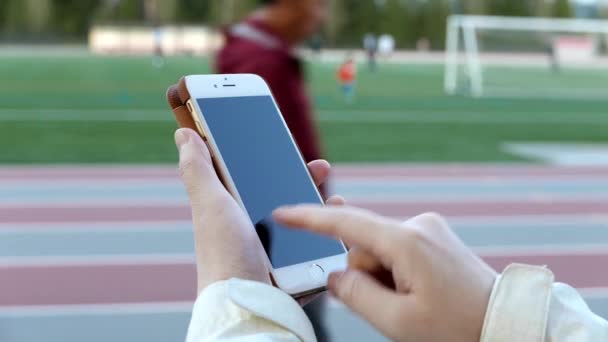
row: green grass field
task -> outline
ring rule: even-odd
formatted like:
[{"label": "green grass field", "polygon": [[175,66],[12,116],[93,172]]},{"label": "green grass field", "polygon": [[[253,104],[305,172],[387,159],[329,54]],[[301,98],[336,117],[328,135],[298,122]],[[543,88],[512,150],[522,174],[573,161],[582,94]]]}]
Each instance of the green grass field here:
[{"label": "green grass field", "polygon": [[[483,162],[520,161],[518,157],[501,152],[500,144],[509,141],[608,142],[608,101],[594,101],[547,99],[477,99],[444,96],[442,89],[443,66],[439,65],[386,65],[374,74],[361,68],[357,102],[351,105],[344,104],[334,80],[335,65],[315,64],[308,67],[311,90],[314,97],[325,149],[330,160],[341,162]],[[160,70],[152,67],[149,57],[64,57],[32,56],[28,57],[0,57],[0,151],[0,163],[148,163],[173,162],[175,158],[172,136],[175,125],[164,101],[165,88],[183,75],[210,72],[208,60],[183,57],[169,59],[168,64]],[[565,75],[560,82],[569,81]]]}]

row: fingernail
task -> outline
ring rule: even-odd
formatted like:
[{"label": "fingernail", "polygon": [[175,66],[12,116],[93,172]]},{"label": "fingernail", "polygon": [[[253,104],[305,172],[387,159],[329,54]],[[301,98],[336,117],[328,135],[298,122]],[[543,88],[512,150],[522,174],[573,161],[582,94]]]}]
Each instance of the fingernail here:
[{"label": "fingernail", "polygon": [[334,272],[329,275],[328,280],[328,289],[334,294],[336,294],[336,290],[341,277],[343,276],[345,272],[341,271],[337,272]]},{"label": "fingernail", "polygon": [[188,143],[189,137],[190,136],[181,129],[178,129],[175,133],[175,137],[174,135],[176,145],[179,151],[181,148],[181,147],[187,143]]}]

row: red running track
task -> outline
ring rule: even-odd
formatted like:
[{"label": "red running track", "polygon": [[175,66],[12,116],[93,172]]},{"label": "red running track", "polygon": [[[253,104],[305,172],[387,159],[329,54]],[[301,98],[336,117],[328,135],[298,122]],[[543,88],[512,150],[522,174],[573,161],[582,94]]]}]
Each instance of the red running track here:
[{"label": "red running track", "polygon": [[[74,264],[54,265],[5,264],[0,266],[0,306],[161,302],[188,301],[194,299],[194,266],[187,262],[152,261],[144,264],[126,259],[121,264],[97,262],[89,264],[83,259]],[[494,181],[524,178],[581,179],[608,179],[608,168],[591,167],[571,168],[532,166],[468,166],[456,165],[403,167],[404,166],[355,166],[337,167],[334,174],[337,179],[360,180],[380,178],[384,180],[394,178],[409,182],[432,179],[464,180],[490,178]],[[431,210],[452,217],[464,217],[489,216],[498,219],[502,217],[545,215],[595,215],[608,214],[608,201],[596,200],[557,200],[549,198],[542,201],[485,200],[461,202],[457,201],[402,203],[391,201],[358,202],[352,203],[392,217],[407,217]],[[166,222],[189,219],[190,213],[186,206],[120,205],[120,198],[115,206],[86,206],[56,207],[51,203],[47,206],[0,206],[0,225],[27,228],[29,223]],[[537,255],[531,252],[515,252],[509,255],[487,255],[485,260],[498,270],[512,262],[517,262],[547,265],[556,273],[558,279],[578,287],[608,287],[608,272],[602,272],[608,265],[608,250],[570,255],[567,251]],[[40,168],[10,167],[0,169],[0,182],[27,182],[33,180],[53,180],[67,182],[80,179],[97,180],[176,179],[177,173],[174,167],[44,167]]]}]

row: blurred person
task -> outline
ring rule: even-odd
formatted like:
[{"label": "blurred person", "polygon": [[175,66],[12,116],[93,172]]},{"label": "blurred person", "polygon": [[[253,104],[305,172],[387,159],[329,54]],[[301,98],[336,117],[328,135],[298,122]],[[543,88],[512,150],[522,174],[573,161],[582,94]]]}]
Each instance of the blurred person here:
[{"label": "blurred person", "polygon": [[153,28],[154,44],[154,55],[152,61],[153,66],[157,68],[162,68],[165,64],[165,60],[162,43],[163,41],[163,28],[160,23],[156,23]]},{"label": "blurred person", "polygon": [[372,33],[367,33],[363,39],[363,47],[366,53],[368,61],[368,66],[370,71],[375,71],[377,67],[377,62],[378,42],[376,36]]},{"label": "blurred person", "polygon": [[309,46],[311,50],[317,57],[321,54],[323,47],[324,42],[322,37],[321,34],[316,34],[310,39]]},{"label": "blurred person", "polygon": [[416,50],[419,52],[429,52],[431,49],[431,44],[429,39],[425,37],[421,37],[423,38],[418,39],[416,43]]},{"label": "blurred person", "polygon": [[[303,61],[296,55],[295,48],[316,34],[328,16],[328,0],[262,0],[262,6],[252,13],[243,21],[225,29],[225,44],[217,54],[215,68],[218,73],[252,73],[261,76],[268,84],[287,124],[306,162],[321,159],[321,147],[315,125],[312,104],[306,85]],[[266,249],[269,250],[270,232],[263,226],[257,226],[257,232]],[[326,184],[319,188],[323,197],[327,197]],[[311,316],[321,332],[322,329],[318,318]]]},{"label": "blurred person", "polygon": [[350,103],[354,102],[356,82],[357,72],[357,68],[356,64],[352,55],[348,55],[344,62],[339,66],[337,73],[337,77],[343,97],[346,103]]},{"label": "blurred person", "polygon": [[383,34],[379,37],[378,42],[378,49],[380,54],[385,57],[390,57],[394,51],[395,49],[395,41],[394,37],[390,34]]},{"label": "blurred person", "polygon": [[303,62],[296,56],[294,48],[313,36],[321,27],[328,15],[328,0],[263,0],[264,6],[257,10],[242,22],[227,28],[225,32],[226,40],[225,46],[217,53],[216,68],[217,73],[251,73],[259,75],[267,82],[290,129],[306,161],[315,160],[321,158],[321,150],[315,126],[311,100],[306,87]]},{"label": "blurred person", "polygon": [[[333,197],[328,202],[330,207],[300,206],[277,209],[273,215],[277,221],[289,226],[342,239],[350,246],[347,270],[330,275],[328,286],[330,292],[352,310],[367,320],[388,338],[398,341],[418,341],[484,342],[505,341],[530,342],[608,341],[608,322],[592,313],[576,290],[564,284],[554,283],[553,273],[545,267],[514,264],[508,266],[500,276],[463,244],[442,218],[435,214],[425,214],[402,223],[358,209],[345,207],[343,198]],[[287,294],[272,286],[262,247],[246,214],[224,188],[214,170],[209,151],[197,133],[189,129],[180,129],[174,134],[179,154],[180,173],[191,203],[197,270],[198,297],[194,305],[187,338],[188,342],[211,341],[316,341],[315,333],[300,305]],[[308,164],[315,183],[320,184],[328,177],[330,165],[324,161],[315,161]]]},{"label": "blurred person", "polygon": [[553,73],[559,73],[561,70],[559,58],[557,50],[556,43],[554,40],[550,40],[552,41],[547,45],[546,50],[549,61],[550,66]]}]

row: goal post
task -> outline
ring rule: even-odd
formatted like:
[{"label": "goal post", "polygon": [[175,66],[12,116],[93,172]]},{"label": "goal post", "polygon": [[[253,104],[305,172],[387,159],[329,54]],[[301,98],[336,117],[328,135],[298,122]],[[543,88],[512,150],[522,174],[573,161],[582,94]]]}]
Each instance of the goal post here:
[{"label": "goal post", "polygon": [[[446,37],[446,54],[444,87],[447,94],[464,94],[475,97],[490,96],[562,96],[608,97],[608,58],[602,54],[601,47],[608,44],[608,21],[585,19],[565,19],[521,17],[478,16],[454,15],[448,18]],[[536,80],[538,89],[534,89]],[[585,82],[586,75],[590,79]]]}]

